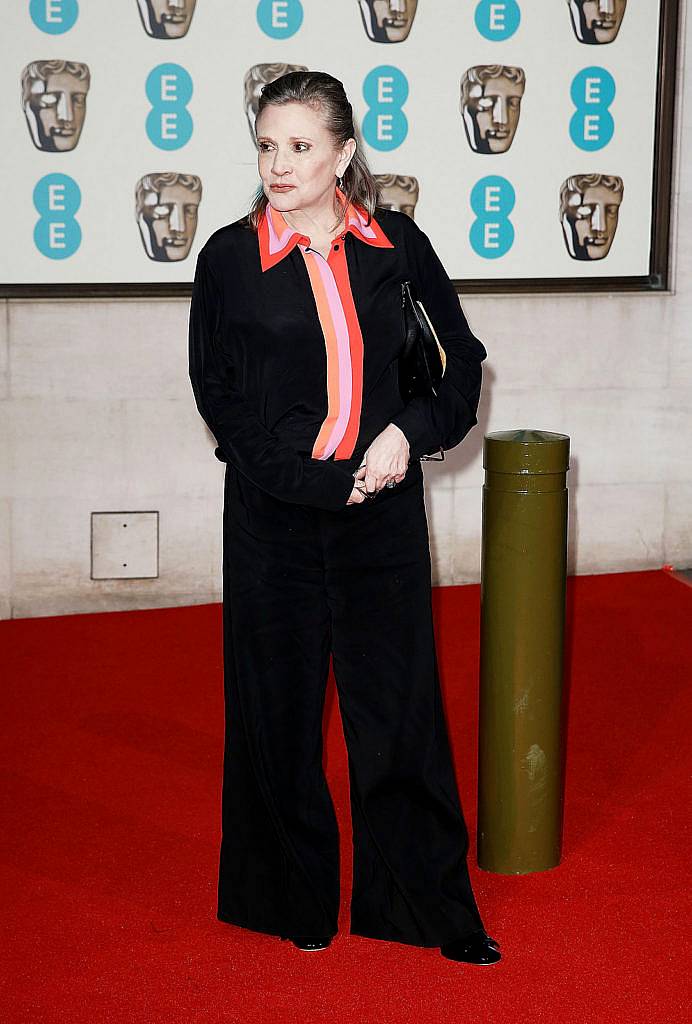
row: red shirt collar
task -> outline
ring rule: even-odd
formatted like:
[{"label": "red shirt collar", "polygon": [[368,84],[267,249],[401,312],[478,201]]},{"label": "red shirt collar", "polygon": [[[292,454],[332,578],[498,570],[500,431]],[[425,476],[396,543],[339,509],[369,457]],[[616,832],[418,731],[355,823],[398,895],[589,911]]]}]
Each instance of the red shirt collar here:
[{"label": "red shirt collar", "polygon": [[[309,238],[290,226],[280,212],[268,203],[258,225],[258,234],[262,272],[275,265],[299,243],[309,245]],[[367,224],[367,212],[359,205],[349,202],[345,216],[346,227],[342,234],[350,232],[363,241],[373,246],[383,248],[393,248],[394,245],[385,234],[378,222],[373,218]],[[337,186],[336,191],[341,203],[345,202],[346,198],[342,190]]]}]

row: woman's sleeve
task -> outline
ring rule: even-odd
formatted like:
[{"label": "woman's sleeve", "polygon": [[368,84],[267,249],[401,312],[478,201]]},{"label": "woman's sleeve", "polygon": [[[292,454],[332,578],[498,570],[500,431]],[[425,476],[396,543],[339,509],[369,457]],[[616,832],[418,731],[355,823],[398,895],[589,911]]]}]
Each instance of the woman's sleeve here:
[{"label": "woman's sleeve", "polygon": [[189,374],[197,408],[216,440],[223,456],[256,485],[280,500],[335,510],[344,508],[354,486],[354,477],[345,467],[300,454],[268,430],[250,402],[236,383],[236,372],[222,343],[220,331],[222,307],[222,295],[205,254],[202,250],[197,258],[189,316]]},{"label": "woman's sleeve", "polygon": [[416,396],[391,420],[403,431],[409,441],[411,458],[436,452],[441,448],[448,450],[458,445],[476,423],[482,376],[481,362],[488,356],[485,347],[472,333],[462,310],[457,293],[428,237],[413,221],[414,234],[408,250],[412,253],[416,270],[419,295],[446,354],[446,367],[436,396]]}]

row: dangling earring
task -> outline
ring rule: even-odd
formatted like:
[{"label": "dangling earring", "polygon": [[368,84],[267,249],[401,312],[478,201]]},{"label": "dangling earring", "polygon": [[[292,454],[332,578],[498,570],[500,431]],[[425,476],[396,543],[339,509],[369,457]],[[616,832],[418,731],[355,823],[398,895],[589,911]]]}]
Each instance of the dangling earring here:
[{"label": "dangling earring", "polygon": [[339,177],[338,180],[338,186],[343,192],[343,177]]}]

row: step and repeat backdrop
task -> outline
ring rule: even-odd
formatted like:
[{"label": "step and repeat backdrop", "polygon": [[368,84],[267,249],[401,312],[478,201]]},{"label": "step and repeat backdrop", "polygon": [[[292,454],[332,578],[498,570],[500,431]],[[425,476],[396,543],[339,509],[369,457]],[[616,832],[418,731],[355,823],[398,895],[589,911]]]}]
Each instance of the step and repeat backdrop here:
[{"label": "step and repeat backdrop", "polygon": [[662,130],[660,89],[661,31],[666,0],[257,0],[18,0],[4,9],[0,83],[5,158],[1,170],[8,244],[3,247],[2,294],[26,294],[26,285],[53,294],[92,293],[94,285],[110,286],[113,294],[163,294],[192,281],[196,254],[213,230],[245,214],[259,183],[253,122],[262,85],[293,69],[326,70],[344,82],[368,161],[382,189],[382,204],[406,212],[428,232],[452,279],[497,284],[579,281],[586,290],[601,278],[642,279],[651,273],[653,227],[669,216],[655,207],[655,173]]}]

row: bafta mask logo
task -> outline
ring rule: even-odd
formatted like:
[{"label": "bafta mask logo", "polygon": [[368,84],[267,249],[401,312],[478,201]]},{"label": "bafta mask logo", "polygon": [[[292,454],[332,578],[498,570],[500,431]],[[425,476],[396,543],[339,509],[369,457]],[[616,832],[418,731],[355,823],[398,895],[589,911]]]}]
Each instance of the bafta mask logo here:
[{"label": "bafta mask logo", "polygon": [[379,198],[377,205],[383,208],[404,213],[413,220],[416,206],[419,196],[419,184],[417,179],[411,175],[383,174],[373,174],[378,187]]},{"label": "bafta mask logo", "polygon": [[84,63],[57,59],[30,62],[22,71],[21,80],[22,106],[33,143],[38,149],[49,152],[61,152],[73,150],[79,141],[86,113],[86,100],[90,82],[89,67]]},{"label": "bafta mask logo", "polygon": [[162,39],[175,39],[183,37],[187,34],[195,8],[196,0],[137,0],[140,16],[145,30],[150,37]]},{"label": "bafta mask logo", "polygon": [[418,0],[358,0],[359,6],[364,27],[368,38],[372,41],[384,43],[396,43],[406,40],[410,33],[418,4]]},{"label": "bafta mask logo", "polygon": [[505,152],[510,148],[516,132],[520,116],[521,102],[525,88],[525,73],[523,68],[503,65],[472,66],[462,76],[460,109],[469,145],[477,153],[495,154]]},{"label": "bafta mask logo", "polygon": [[571,176],[563,182],[560,192],[560,217],[566,246],[571,257],[578,260],[595,260],[604,258],[610,250],[618,224],[619,210],[624,191],[623,180],[618,176],[592,173]]},{"label": "bafta mask logo", "polygon": [[308,71],[307,66],[303,65],[280,63],[263,63],[252,66],[246,73],[244,77],[244,104],[253,143],[256,147],[256,137],[255,124],[260,94],[265,85],[290,72],[297,71]]},{"label": "bafta mask logo", "polygon": [[612,42],[617,36],[625,13],[627,0],[567,0],[573,27],[576,36],[579,41],[586,44],[606,44]]},{"label": "bafta mask logo", "polygon": [[184,260],[189,253],[196,231],[199,205],[202,194],[202,181],[197,175],[169,172],[145,174],[137,183],[135,191],[136,217],[145,250],[150,259],[161,262],[170,262]]}]

